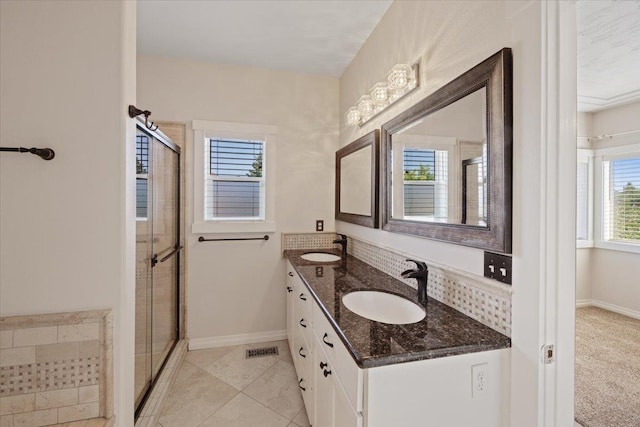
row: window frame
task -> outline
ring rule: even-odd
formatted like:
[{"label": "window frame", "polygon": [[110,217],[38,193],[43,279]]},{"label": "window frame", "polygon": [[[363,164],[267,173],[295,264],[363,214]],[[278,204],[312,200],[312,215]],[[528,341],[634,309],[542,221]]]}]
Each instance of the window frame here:
[{"label": "window frame", "polygon": [[[594,177],[594,161],[595,151],[590,149],[577,149],[577,163],[583,163],[587,164],[587,239],[576,239],[576,248],[593,248],[595,244],[594,235],[594,217],[595,205],[594,190],[595,186]],[[577,205],[576,207],[576,220],[577,218]]]},{"label": "window frame", "polygon": [[604,234],[604,210],[606,205],[605,198],[609,196],[604,194],[604,173],[603,162],[628,158],[640,157],[640,142],[634,144],[603,148],[595,150],[594,165],[595,189],[595,199],[594,214],[595,224],[594,228],[595,232],[595,236],[594,247],[604,249],[635,253],[640,253],[640,243],[634,243],[606,240]]},{"label": "window frame", "polygon": [[[275,191],[276,169],[275,148],[278,129],[274,126],[255,124],[194,120],[192,124],[194,138],[193,163],[193,189],[194,189],[192,233],[260,233],[276,231],[275,210]],[[205,151],[210,139],[222,138],[263,141],[263,167],[264,193],[264,218],[227,218],[205,219],[205,171],[207,163],[205,163]]]}]

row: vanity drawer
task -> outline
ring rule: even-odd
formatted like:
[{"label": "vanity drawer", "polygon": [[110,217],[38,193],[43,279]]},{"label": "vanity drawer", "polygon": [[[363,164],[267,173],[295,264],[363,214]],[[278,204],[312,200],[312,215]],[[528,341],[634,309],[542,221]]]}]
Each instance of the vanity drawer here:
[{"label": "vanity drawer", "polygon": [[362,411],[362,370],[358,367],[327,319],[321,309],[314,303],[312,308],[313,310],[313,322],[314,330],[321,346],[336,373],[335,377],[341,384],[351,404],[356,411]]}]

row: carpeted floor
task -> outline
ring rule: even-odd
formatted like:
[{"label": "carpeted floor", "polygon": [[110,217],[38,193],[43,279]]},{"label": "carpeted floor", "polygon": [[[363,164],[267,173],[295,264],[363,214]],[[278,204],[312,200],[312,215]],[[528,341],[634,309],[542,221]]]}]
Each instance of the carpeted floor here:
[{"label": "carpeted floor", "polygon": [[595,307],[584,307],[576,310],[576,359],[575,363],[576,375],[575,399],[576,403],[575,413],[576,421],[585,427],[640,427],[640,320],[625,316]]}]

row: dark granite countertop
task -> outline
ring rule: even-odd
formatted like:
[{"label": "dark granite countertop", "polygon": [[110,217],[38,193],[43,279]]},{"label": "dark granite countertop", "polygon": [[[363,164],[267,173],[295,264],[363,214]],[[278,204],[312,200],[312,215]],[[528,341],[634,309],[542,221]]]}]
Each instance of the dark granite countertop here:
[{"label": "dark granite countertop", "polygon": [[340,261],[329,263],[310,262],[299,256],[311,252],[324,252],[339,255],[339,250],[308,250],[286,250],[283,255],[290,260],[331,324],[359,367],[364,368],[498,349],[509,348],[512,342],[509,338],[454,309],[431,298],[423,306],[427,314],[422,321],[412,324],[398,325],[386,324],[366,319],[348,310],[341,301],[343,296],[356,290],[378,290],[402,296],[420,305],[417,300],[417,290],[348,254],[346,262]]}]

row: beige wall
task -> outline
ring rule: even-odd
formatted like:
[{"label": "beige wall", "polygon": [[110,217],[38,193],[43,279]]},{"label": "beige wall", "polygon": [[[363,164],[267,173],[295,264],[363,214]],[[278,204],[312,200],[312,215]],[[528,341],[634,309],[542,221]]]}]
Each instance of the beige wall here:
[{"label": "beige wall", "polygon": [[0,6],[0,137],[3,146],[52,147],[57,155],[51,162],[29,154],[1,153],[0,161],[0,315],[6,316],[99,309],[113,309],[114,321],[115,412],[120,426],[132,425],[133,377],[134,225],[134,150],[132,121],[126,115],[127,104],[135,102],[135,3],[123,1],[1,1]]},{"label": "beige wall", "polygon": [[[334,158],[338,145],[338,79],[333,78],[262,69],[153,57],[139,56],[138,61],[138,99],[141,106],[152,111],[154,120],[182,121],[189,124],[187,132],[187,180],[192,179],[193,132],[189,131],[191,119],[272,125],[278,128],[277,142],[276,211],[277,233],[271,234],[269,242],[197,242],[198,234],[191,234],[190,229],[193,214],[190,210],[191,200],[187,200],[188,211],[186,236],[188,248],[187,321],[189,339],[204,339],[233,335],[285,330],[285,298],[282,281],[285,276],[285,267],[281,252],[280,233],[287,231],[314,231],[316,218],[325,220],[325,230],[334,230]],[[190,198],[192,182],[186,191]]]},{"label": "beige wall", "polygon": [[[340,145],[344,146],[358,137],[377,128],[446,83],[504,47],[512,47],[514,62],[514,106],[513,247],[513,288],[511,408],[511,425],[540,425],[538,418],[538,386],[541,373],[539,354],[542,333],[540,316],[541,284],[545,282],[541,274],[541,230],[542,225],[539,195],[543,194],[541,170],[536,167],[543,158],[541,130],[542,116],[542,59],[541,32],[544,8],[541,2],[514,2],[398,1],[393,3],[340,80]],[[396,62],[420,62],[422,85],[420,89],[362,127],[346,127],[343,116],[347,109],[376,82],[381,80]],[[483,251],[476,249],[370,229],[337,221],[337,230],[372,242],[479,275],[483,274]]]},{"label": "beige wall", "polygon": [[592,286],[593,278],[592,276],[593,272],[594,252],[597,249],[587,248],[580,248],[576,250],[576,303],[587,303],[591,301],[592,297]]}]

